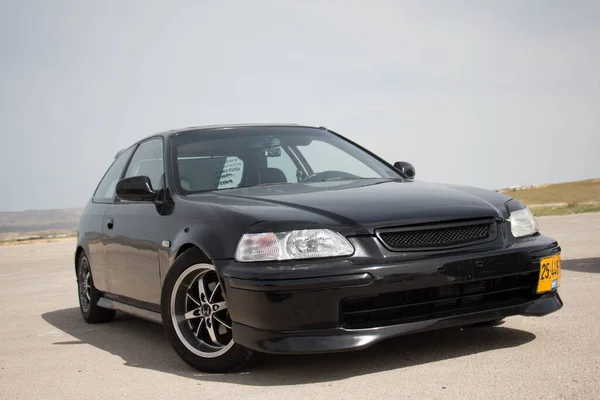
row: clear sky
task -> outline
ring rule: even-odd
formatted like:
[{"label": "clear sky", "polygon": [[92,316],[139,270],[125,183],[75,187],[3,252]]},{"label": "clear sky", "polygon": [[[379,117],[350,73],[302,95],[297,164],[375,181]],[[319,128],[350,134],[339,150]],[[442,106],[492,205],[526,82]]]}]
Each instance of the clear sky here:
[{"label": "clear sky", "polygon": [[0,0],[0,210],[83,207],[117,151],[150,134],[168,129],[207,124],[257,122],[296,122],[330,127],[376,152],[388,161],[405,160],[415,163],[418,179],[470,185],[493,189],[518,184],[535,184],[600,177],[600,1],[567,0],[459,1],[242,1]]}]

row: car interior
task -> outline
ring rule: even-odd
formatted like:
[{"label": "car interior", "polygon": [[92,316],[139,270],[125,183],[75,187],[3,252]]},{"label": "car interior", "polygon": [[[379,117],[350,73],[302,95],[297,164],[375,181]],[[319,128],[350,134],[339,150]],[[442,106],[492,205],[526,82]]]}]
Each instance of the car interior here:
[{"label": "car interior", "polygon": [[267,157],[264,151],[249,151],[233,156],[204,156],[178,159],[179,174],[181,187],[187,191],[223,189],[241,186],[254,186],[262,184],[289,183],[287,177],[281,169],[267,166]]}]

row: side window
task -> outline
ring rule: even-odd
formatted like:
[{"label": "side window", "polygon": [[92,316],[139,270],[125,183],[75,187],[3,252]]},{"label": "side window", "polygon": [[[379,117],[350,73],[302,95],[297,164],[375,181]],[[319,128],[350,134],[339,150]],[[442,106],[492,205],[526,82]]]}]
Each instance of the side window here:
[{"label": "side window", "polygon": [[286,177],[288,183],[294,183],[298,182],[297,175],[298,168],[288,154],[280,146],[274,149],[280,149],[280,155],[276,157],[267,157],[267,166],[270,168],[276,168],[282,171]]},{"label": "side window", "polygon": [[112,203],[114,199],[116,186],[119,180],[125,166],[133,151],[134,147],[131,147],[120,154],[109,168],[100,182],[94,194],[93,199],[94,202],[105,203]]},{"label": "side window", "polygon": [[124,177],[143,176],[149,177],[152,185],[153,190],[163,188],[163,176],[164,172],[163,153],[163,143],[161,138],[147,141],[140,144],[134,154],[130,162]]}]

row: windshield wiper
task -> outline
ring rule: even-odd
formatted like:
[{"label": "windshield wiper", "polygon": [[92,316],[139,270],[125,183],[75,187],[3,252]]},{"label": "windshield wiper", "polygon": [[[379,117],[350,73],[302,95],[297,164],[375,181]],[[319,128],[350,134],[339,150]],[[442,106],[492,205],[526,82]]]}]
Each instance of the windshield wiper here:
[{"label": "windshield wiper", "polygon": [[346,180],[356,180],[375,179],[383,179],[385,178],[371,177],[347,177],[339,177],[335,178],[331,178],[320,180],[319,182],[333,181]]},{"label": "windshield wiper", "polygon": [[263,183],[255,185],[253,186],[263,186],[280,185],[288,184],[292,184],[295,182],[277,182],[275,183]]},{"label": "windshield wiper", "polygon": [[234,187],[228,188],[217,189],[217,191],[227,190],[231,190],[245,188],[249,188],[263,186],[270,186],[288,184],[292,184],[296,182],[277,182],[275,183],[264,183],[253,185],[247,185]]}]

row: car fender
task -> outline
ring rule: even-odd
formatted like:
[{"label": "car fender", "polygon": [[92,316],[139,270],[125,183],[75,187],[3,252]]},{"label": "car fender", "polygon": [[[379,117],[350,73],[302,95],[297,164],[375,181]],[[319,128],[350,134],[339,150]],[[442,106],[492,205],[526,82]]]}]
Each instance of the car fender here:
[{"label": "car fender", "polygon": [[171,267],[178,257],[191,247],[195,247],[201,250],[206,257],[208,262],[212,262],[213,260],[232,259],[235,253],[235,249],[244,229],[233,229],[225,224],[213,223],[209,224],[201,223],[197,223],[186,227],[177,231],[174,236],[167,251],[161,253],[160,265],[161,271],[161,285],[162,285]]},{"label": "car fender", "polygon": [[92,262],[89,256],[89,245],[86,237],[83,235],[78,231],[77,234],[77,241],[76,248],[74,254],[74,263],[75,273],[77,274],[78,261],[81,253],[85,253],[88,257],[88,259],[91,265]]}]

